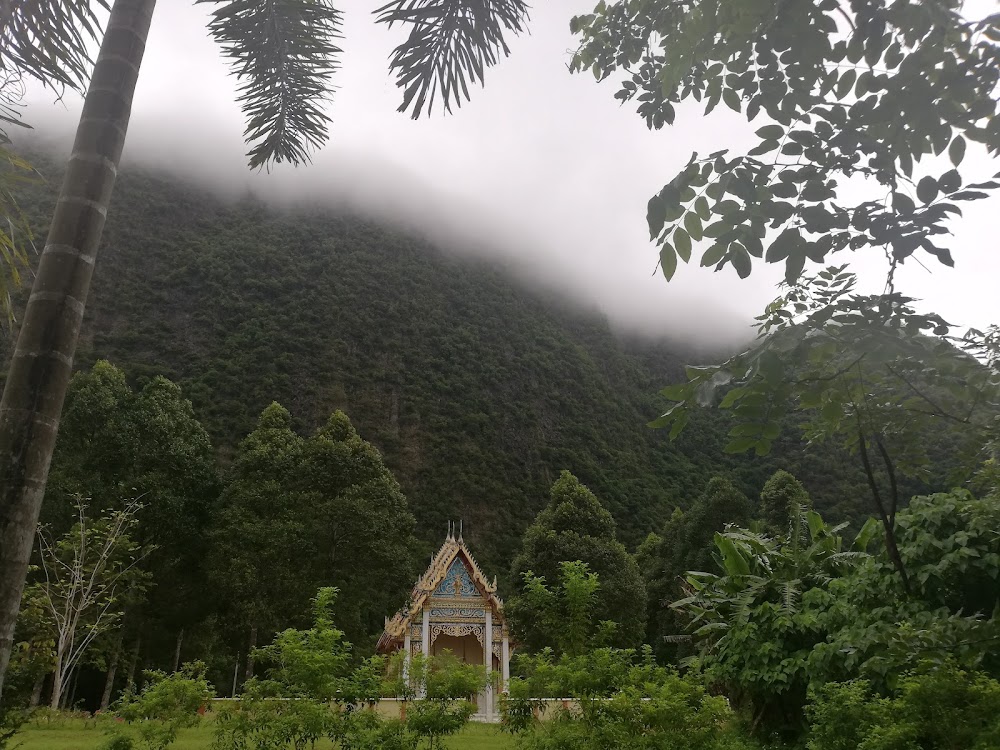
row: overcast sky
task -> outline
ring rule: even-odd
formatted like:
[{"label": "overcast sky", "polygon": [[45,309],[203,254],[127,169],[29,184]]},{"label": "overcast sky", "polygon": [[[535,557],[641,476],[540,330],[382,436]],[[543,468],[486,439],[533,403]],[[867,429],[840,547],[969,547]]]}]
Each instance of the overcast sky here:
[{"label": "overcast sky", "polygon": [[[125,160],[162,166],[238,194],[249,188],[278,200],[346,203],[413,223],[462,251],[498,255],[516,262],[522,273],[604,311],[618,326],[657,334],[708,337],[722,341],[745,336],[751,317],[775,296],[780,269],[756,265],[750,280],[739,280],[730,268],[717,274],[694,266],[681,267],[669,286],[654,270],[657,256],[645,226],[645,201],[678,171],[694,151],[705,153],[721,148],[746,149],[752,130],[740,117],[722,107],[706,119],[695,108],[680,108],[676,126],[651,133],[630,104],[622,108],[614,98],[615,84],[597,85],[591,75],[570,75],[567,66],[574,41],[567,28],[570,16],[591,10],[594,0],[565,0],[542,4],[532,12],[531,35],[511,40],[512,56],[487,73],[486,87],[452,115],[414,121],[395,111],[401,96],[387,72],[387,57],[404,32],[375,25],[365,3],[346,12],[343,66],[331,109],[334,119],[331,141],[310,167],[250,175],[245,165],[242,116],[234,102],[234,82],[206,29],[207,9],[188,0],[159,0],[136,97]],[[952,246],[958,267],[953,270],[925,261],[933,274],[913,264],[899,276],[906,289],[957,323],[981,326],[1000,319],[995,301],[1000,268],[991,213],[999,210],[995,200],[966,213]],[[27,120],[70,133],[80,104],[73,97],[54,105],[51,93],[31,90]],[[994,7],[992,0],[970,4]]]}]

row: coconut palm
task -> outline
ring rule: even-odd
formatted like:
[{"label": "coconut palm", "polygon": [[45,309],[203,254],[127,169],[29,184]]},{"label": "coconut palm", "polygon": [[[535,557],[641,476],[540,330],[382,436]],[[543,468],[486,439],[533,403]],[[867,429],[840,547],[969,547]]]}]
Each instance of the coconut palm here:
[{"label": "coconut palm", "polygon": [[[89,66],[88,43],[101,39],[64,181],[24,315],[0,404],[0,689],[10,654],[15,621],[93,269],[125,139],[133,97],[156,0],[47,0],[0,1],[0,70],[35,78],[54,88],[83,88]],[[342,15],[329,0],[195,0],[214,5],[208,30],[225,52],[240,83],[238,95],[245,116],[251,168],[282,162],[301,164],[328,139],[329,119],[322,106],[332,93],[331,79],[337,68]],[[470,84],[483,83],[485,70],[509,53],[503,34],[520,32],[528,18],[524,0],[395,0],[374,10],[378,23],[409,25],[410,34],[391,56],[390,69],[404,93],[401,111],[411,110],[414,117],[430,112],[437,99],[446,111],[468,99]],[[95,10],[111,11],[102,34]]]}]

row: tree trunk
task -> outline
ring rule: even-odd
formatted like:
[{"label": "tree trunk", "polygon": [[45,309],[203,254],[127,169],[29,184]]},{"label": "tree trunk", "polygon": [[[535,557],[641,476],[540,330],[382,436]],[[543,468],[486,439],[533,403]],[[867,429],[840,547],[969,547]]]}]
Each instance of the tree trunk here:
[{"label": "tree trunk", "polygon": [[252,625],[250,631],[250,636],[246,670],[245,675],[245,679],[248,680],[253,677],[254,664],[253,651],[256,647],[257,635],[257,625]]},{"label": "tree trunk", "polygon": [[132,687],[135,683],[135,676],[141,645],[141,637],[137,637],[136,643],[129,666],[129,670],[126,683],[127,689]]},{"label": "tree trunk", "polygon": [[41,697],[47,675],[41,675],[36,680],[34,684],[29,704],[29,708],[34,709],[41,703]]},{"label": "tree trunk", "polygon": [[65,395],[67,389],[94,264],[126,136],[132,101],[156,0],[115,0],[82,110],[75,141],[7,375],[0,407],[0,693],[10,656],[16,619]]},{"label": "tree trunk", "polygon": [[175,673],[179,670],[182,644],[185,629],[181,628],[177,637],[176,644],[173,667],[173,672]]},{"label": "tree trunk", "polygon": [[65,699],[63,705],[63,710],[72,710],[75,699],[76,688],[78,683],[79,673],[79,666],[72,671],[68,690],[65,695]]},{"label": "tree trunk", "polygon": [[50,709],[59,710],[63,689],[63,677],[58,663],[53,673],[53,679],[50,700]]},{"label": "tree trunk", "polygon": [[120,635],[117,643],[111,657],[107,672],[105,686],[102,695],[100,706],[100,711],[104,712],[108,710],[113,692],[114,683],[121,650],[122,640],[122,636]]}]

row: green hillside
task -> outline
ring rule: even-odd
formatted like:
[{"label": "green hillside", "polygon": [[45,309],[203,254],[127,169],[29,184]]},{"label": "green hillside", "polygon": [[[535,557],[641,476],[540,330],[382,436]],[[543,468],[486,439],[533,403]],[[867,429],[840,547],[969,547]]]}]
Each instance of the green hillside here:
[{"label": "green hillside", "polygon": [[[855,464],[831,450],[806,451],[789,435],[766,461],[722,456],[723,415],[704,413],[675,444],[644,425],[661,409],[656,390],[680,376],[684,347],[621,340],[604,320],[537,291],[526,291],[497,267],[445,254],[423,242],[362,219],[312,211],[279,211],[250,198],[231,203],[158,174],[132,169],[121,174],[96,271],[77,363],[83,367],[107,357],[137,381],[158,373],[180,383],[213,438],[223,464],[264,407],[275,399],[289,409],[303,430],[312,430],[338,408],[348,413],[363,437],[378,445],[402,485],[425,541],[436,543],[444,535],[446,519],[464,519],[467,535],[485,563],[503,575],[525,527],[547,500],[548,486],[566,468],[597,494],[616,517],[623,540],[632,547],[650,530],[658,529],[676,505],[687,506],[713,474],[728,474],[753,498],[773,469],[784,466],[800,477],[821,509],[837,505],[834,516],[853,516],[865,503],[865,484]],[[24,200],[43,239],[59,169],[34,156],[49,180]]]}]

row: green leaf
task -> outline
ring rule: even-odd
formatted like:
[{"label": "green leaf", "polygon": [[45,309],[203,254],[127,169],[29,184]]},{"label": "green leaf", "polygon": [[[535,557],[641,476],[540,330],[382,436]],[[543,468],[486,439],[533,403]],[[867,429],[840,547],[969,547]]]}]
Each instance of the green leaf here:
[{"label": "green leaf", "polygon": [[837,99],[843,99],[851,91],[854,86],[856,75],[856,71],[852,68],[845,71],[841,76],[837,86]]},{"label": "green leaf", "polygon": [[780,262],[785,259],[801,245],[802,239],[799,228],[788,228],[783,231],[771,244],[768,248],[765,255],[765,262],[770,263]]},{"label": "green leaf", "polygon": [[771,140],[766,140],[762,142],[748,151],[748,155],[752,156],[756,156],[764,154],[779,148],[781,142],[776,139]]},{"label": "green leaf", "polygon": [[772,124],[759,128],[755,134],[764,140],[773,140],[781,138],[784,134],[784,128],[780,125]]},{"label": "green leaf", "polygon": [[858,551],[864,552],[881,531],[881,523],[877,520],[873,518],[869,518],[859,532],[854,542],[854,548]]},{"label": "green leaf", "polygon": [[959,189],[962,183],[960,174],[956,169],[952,169],[941,176],[938,181],[938,185],[941,191],[945,193],[949,193]]},{"label": "green leaf", "polygon": [[719,408],[723,409],[727,409],[731,407],[747,392],[746,388],[737,387],[730,390],[721,401]]},{"label": "green leaf", "polygon": [[737,112],[741,112],[741,104],[739,96],[736,91],[730,88],[723,89],[722,96],[723,100],[729,108]]},{"label": "green leaf", "polygon": [[703,234],[705,237],[714,238],[718,238],[731,231],[733,227],[729,221],[725,220],[720,220],[709,225],[704,229]]},{"label": "green leaf", "polygon": [[[684,225],[691,238],[695,241],[701,241],[703,234],[702,222],[700,216],[693,212],[688,212],[684,219]],[[705,204],[707,207],[707,200]]]},{"label": "green leaf", "polygon": [[685,401],[690,395],[692,386],[688,383],[681,383],[665,387],[660,390],[660,394],[669,400],[676,401]]},{"label": "green leaf", "polygon": [[786,262],[785,279],[786,283],[793,284],[797,281],[803,270],[805,261],[805,253],[797,251],[788,257]]},{"label": "green leaf", "polygon": [[690,412],[686,409],[683,409],[674,420],[669,433],[669,439],[672,441],[676,439],[681,433],[689,421]]},{"label": "green leaf", "polygon": [[742,552],[731,538],[717,532],[714,539],[715,543],[721,554],[723,565],[727,575],[733,576],[738,575],[749,575],[750,571],[749,563],[743,555]]},{"label": "green leaf", "polygon": [[741,279],[745,279],[750,275],[752,266],[750,255],[744,247],[738,243],[734,243],[730,246],[729,253],[729,260],[733,265]]},{"label": "green leaf", "polygon": [[915,209],[915,202],[908,196],[899,192],[894,192],[892,196],[892,204],[893,208],[897,213],[904,214],[911,214]]},{"label": "green leaf", "polygon": [[669,282],[675,274],[677,266],[677,256],[675,250],[668,242],[664,242],[661,247],[659,256],[660,262],[660,267],[665,279]]},{"label": "green leaf", "polygon": [[966,149],[966,143],[964,139],[961,135],[957,135],[952,141],[949,147],[949,157],[952,163],[956,167],[960,165],[965,155]]},{"label": "green leaf", "polygon": [[677,254],[685,263],[689,262],[692,249],[692,244],[690,236],[683,227],[677,227],[674,232],[674,244]]},{"label": "green leaf", "polygon": [[701,259],[700,265],[704,267],[715,265],[721,260],[725,253],[727,248],[724,244],[716,243],[706,250]]},{"label": "green leaf", "polygon": [[647,206],[647,222],[650,232],[650,239],[652,240],[659,236],[666,219],[666,203],[660,195],[656,195],[649,199]]},{"label": "green leaf", "polygon": [[930,176],[925,176],[918,182],[917,189],[917,197],[926,205],[934,201],[938,194],[939,188],[936,180]]},{"label": "green leaf", "polygon": [[729,453],[742,453],[754,448],[758,442],[758,437],[741,437],[731,441],[724,447],[724,452]]}]

